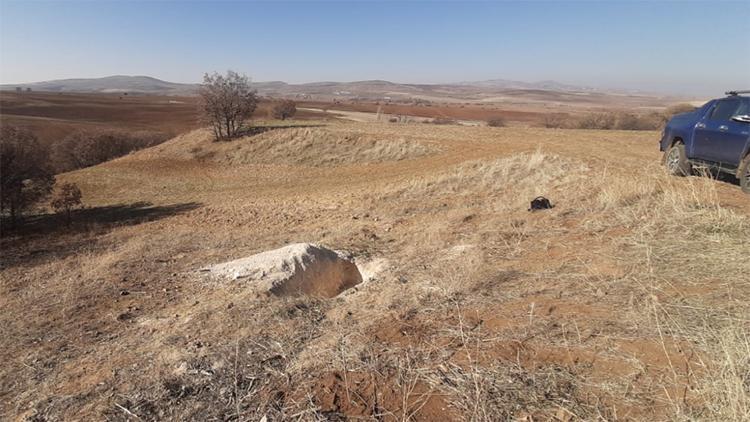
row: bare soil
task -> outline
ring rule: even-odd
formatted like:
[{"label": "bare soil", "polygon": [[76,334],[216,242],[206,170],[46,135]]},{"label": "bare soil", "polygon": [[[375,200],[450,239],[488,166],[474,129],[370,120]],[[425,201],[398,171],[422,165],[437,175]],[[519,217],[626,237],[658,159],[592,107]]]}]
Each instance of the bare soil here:
[{"label": "bare soil", "polygon": [[[77,130],[110,129],[118,129],[130,131],[145,130],[161,132],[173,136],[200,127],[197,97],[185,97],[150,95],[97,94],[30,92],[19,93],[8,91],[0,91],[0,124],[20,126],[31,130],[44,144],[50,144]],[[272,103],[268,101],[262,101],[255,114],[260,117],[268,116]],[[297,119],[320,118],[322,114],[302,111],[296,117]]]}]

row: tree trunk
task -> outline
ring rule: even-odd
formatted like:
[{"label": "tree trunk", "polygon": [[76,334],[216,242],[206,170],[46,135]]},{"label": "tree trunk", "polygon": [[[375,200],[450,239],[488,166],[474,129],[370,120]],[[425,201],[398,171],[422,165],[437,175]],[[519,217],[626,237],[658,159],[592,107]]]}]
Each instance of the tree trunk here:
[{"label": "tree trunk", "polygon": [[15,228],[16,224],[16,210],[15,201],[12,197],[11,199],[10,208],[10,217],[11,227]]}]

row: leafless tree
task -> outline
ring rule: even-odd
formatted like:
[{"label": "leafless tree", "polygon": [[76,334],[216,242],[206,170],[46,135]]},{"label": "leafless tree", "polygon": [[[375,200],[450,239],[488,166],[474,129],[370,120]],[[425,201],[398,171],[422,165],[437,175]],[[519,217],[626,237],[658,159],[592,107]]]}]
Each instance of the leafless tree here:
[{"label": "leafless tree", "polygon": [[284,120],[288,118],[292,118],[296,113],[297,110],[295,101],[289,100],[285,100],[275,105],[272,109],[272,117],[276,119]]},{"label": "leafless tree", "polygon": [[74,183],[66,182],[57,187],[52,198],[51,205],[57,212],[64,212],[66,216],[66,222],[69,226],[71,222],[71,214],[72,210],[78,207],[82,204],[82,194],[78,186]]},{"label": "leafless tree", "polygon": [[200,91],[202,115],[211,126],[217,140],[226,140],[235,137],[241,132],[245,120],[251,117],[257,106],[258,100],[256,92],[251,89],[248,77],[229,70],[225,76],[217,73],[204,75],[204,80]]},{"label": "leafless tree", "polygon": [[49,194],[54,183],[54,176],[48,165],[48,155],[46,149],[41,146],[34,135],[29,131],[10,126],[3,126],[0,130],[0,211],[9,213],[12,224],[16,222],[18,216],[26,209]]}]

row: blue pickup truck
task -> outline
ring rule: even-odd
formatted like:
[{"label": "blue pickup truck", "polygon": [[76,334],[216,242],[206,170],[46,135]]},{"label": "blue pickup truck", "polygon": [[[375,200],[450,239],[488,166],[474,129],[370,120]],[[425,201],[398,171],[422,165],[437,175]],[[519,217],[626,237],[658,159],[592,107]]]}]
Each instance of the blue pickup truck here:
[{"label": "blue pickup truck", "polygon": [[730,91],[725,98],[712,100],[692,112],[676,115],[666,124],[660,143],[660,150],[664,152],[663,160],[669,172],[674,175],[686,176],[692,174],[694,166],[700,166],[731,174],[737,177],[744,192],[750,193],[750,95],[750,91]]}]

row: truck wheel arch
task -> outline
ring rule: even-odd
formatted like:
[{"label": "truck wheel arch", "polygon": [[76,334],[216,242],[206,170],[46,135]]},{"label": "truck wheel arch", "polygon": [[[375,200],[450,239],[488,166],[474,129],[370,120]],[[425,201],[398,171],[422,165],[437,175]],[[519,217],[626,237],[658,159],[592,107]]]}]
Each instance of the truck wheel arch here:
[{"label": "truck wheel arch", "polygon": [[670,148],[676,144],[680,143],[684,144],[684,142],[682,138],[678,136],[675,136],[671,141],[669,145]]}]

